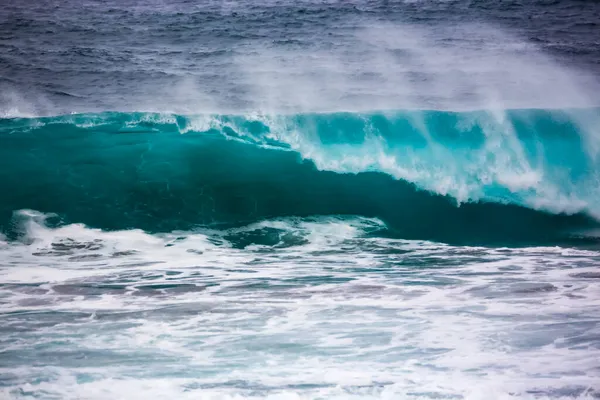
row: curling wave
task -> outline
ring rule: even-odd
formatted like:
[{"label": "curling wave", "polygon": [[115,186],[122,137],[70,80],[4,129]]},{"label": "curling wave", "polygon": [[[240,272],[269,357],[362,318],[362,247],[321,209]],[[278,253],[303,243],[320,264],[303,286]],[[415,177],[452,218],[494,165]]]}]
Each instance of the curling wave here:
[{"label": "curling wave", "polygon": [[570,240],[596,228],[600,209],[600,142],[598,136],[600,109],[528,110],[454,112],[438,111],[387,111],[383,112],[279,115],[217,115],[187,116],[144,113],[121,113],[81,114],[55,117],[0,120],[0,224],[7,235],[15,234],[13,215],[16,210],[29,209],[56,214],[60,223],[78,222],[104,229],[140,228],[152,232],[177,230],[216,225],[236,226],[274,217],[322,215],[356,215],[379,218],[388,226],[386,234],[409,239],[428,239],[452,243],[545,242]]}]

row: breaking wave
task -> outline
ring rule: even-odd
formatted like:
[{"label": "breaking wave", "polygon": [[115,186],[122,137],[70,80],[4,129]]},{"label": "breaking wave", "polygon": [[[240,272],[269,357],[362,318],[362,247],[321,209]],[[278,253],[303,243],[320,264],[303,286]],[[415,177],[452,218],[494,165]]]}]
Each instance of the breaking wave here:
[{"label": "breaking wave", "polygon": [[451,243],[548,242],[581,239],[596,229],[600,210],[599,108],[586,109],[482,111],[460,112],[436,111],[385,111],[366,113],[349,113],[274,115],[207,115],[189,116],[146,113],[105,113],[0,120],[0,226],[9,237],[18,233],[15,210],[29,209],[56,214],[55,223],[80,223],[107,230],[137,228],[152,232],[193,229],[199,227],[238,226],[270,218],[297,216],[356,215],[381,219],[387,228],[379,233],[407,239],[427,239]]}]

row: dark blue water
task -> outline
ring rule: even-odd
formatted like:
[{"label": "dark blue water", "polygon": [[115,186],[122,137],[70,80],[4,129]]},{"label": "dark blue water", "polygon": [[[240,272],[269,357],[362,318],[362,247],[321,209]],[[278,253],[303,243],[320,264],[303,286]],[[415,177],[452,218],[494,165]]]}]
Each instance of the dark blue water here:
[{"label": "dark blue water", "polygon": [[600,3],[592,1],[202,1],[26,1],[1,4],[0,22],[0,397],[10,399],[495,399],[598,398],[600,377],[600,247]]},{"label": "dark blue water", "polygon": [[600,45],[597,34],[600,6],[594,1],[358,1],[354,2],[214,1],[126,1],[69,2],[39,1],[7,2],[0,12],[0,108],[4,115],[32,115],[98,111],[174,111],[182,113],[216,111],[292,109],[332,110],[419,107],[435,108],[482,107],[490,99],[507,108],[551,105],[573,106],[584,102],[569,80],[580,80],[597,105],[598,98],[593,84],[600,64]]}]

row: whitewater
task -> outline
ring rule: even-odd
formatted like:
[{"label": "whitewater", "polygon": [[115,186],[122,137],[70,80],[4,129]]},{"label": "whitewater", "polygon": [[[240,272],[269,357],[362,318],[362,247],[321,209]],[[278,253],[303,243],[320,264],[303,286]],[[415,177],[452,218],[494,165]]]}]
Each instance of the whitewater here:
[{"label": "whitewater", "polygon": [[0,399],[274,399],[594,399],[600,397],[600,78],[599,6],[594,2],[537,0],[525,3],[487,1],[268,1],[69,1],[59,4],[47,1],[7,4],[0,9]]}]

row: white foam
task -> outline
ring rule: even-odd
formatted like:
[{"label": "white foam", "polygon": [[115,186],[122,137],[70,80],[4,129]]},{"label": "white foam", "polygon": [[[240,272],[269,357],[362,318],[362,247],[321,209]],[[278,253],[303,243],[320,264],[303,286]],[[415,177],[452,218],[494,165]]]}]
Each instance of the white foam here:
[{"label": "white foam", "polygon": [[[24,241],[0,246],[0,277],[4,333],[0,345],[5,352],[0,376],[10,378],[0,392],[0,396],[14,399],[32,395],[70,399],[131,398],[204,398],[227,399],[266,398],[335,398],[378,399],[456,396],[468,399],[502,398],[591,398],[599,380],[597,341],[600,301],[593,279],[600,252],[556,247],[498,248],[459,247],[429,242],[363,237],[363,233],[382,227],[378,220],[344,217],[277,219],[227,231],[179,232],[152,236],[140,231],[103,232],[75,224],[53,229],[42,226],[43,215],[30,211]],[[238,250],[224,239],[266,228],[275,229],[309,239],[292,246],[250,246]],[[98,248],[78,246],[64,251],[53,244],[68,243],[67,239],[102,245]]]}]

